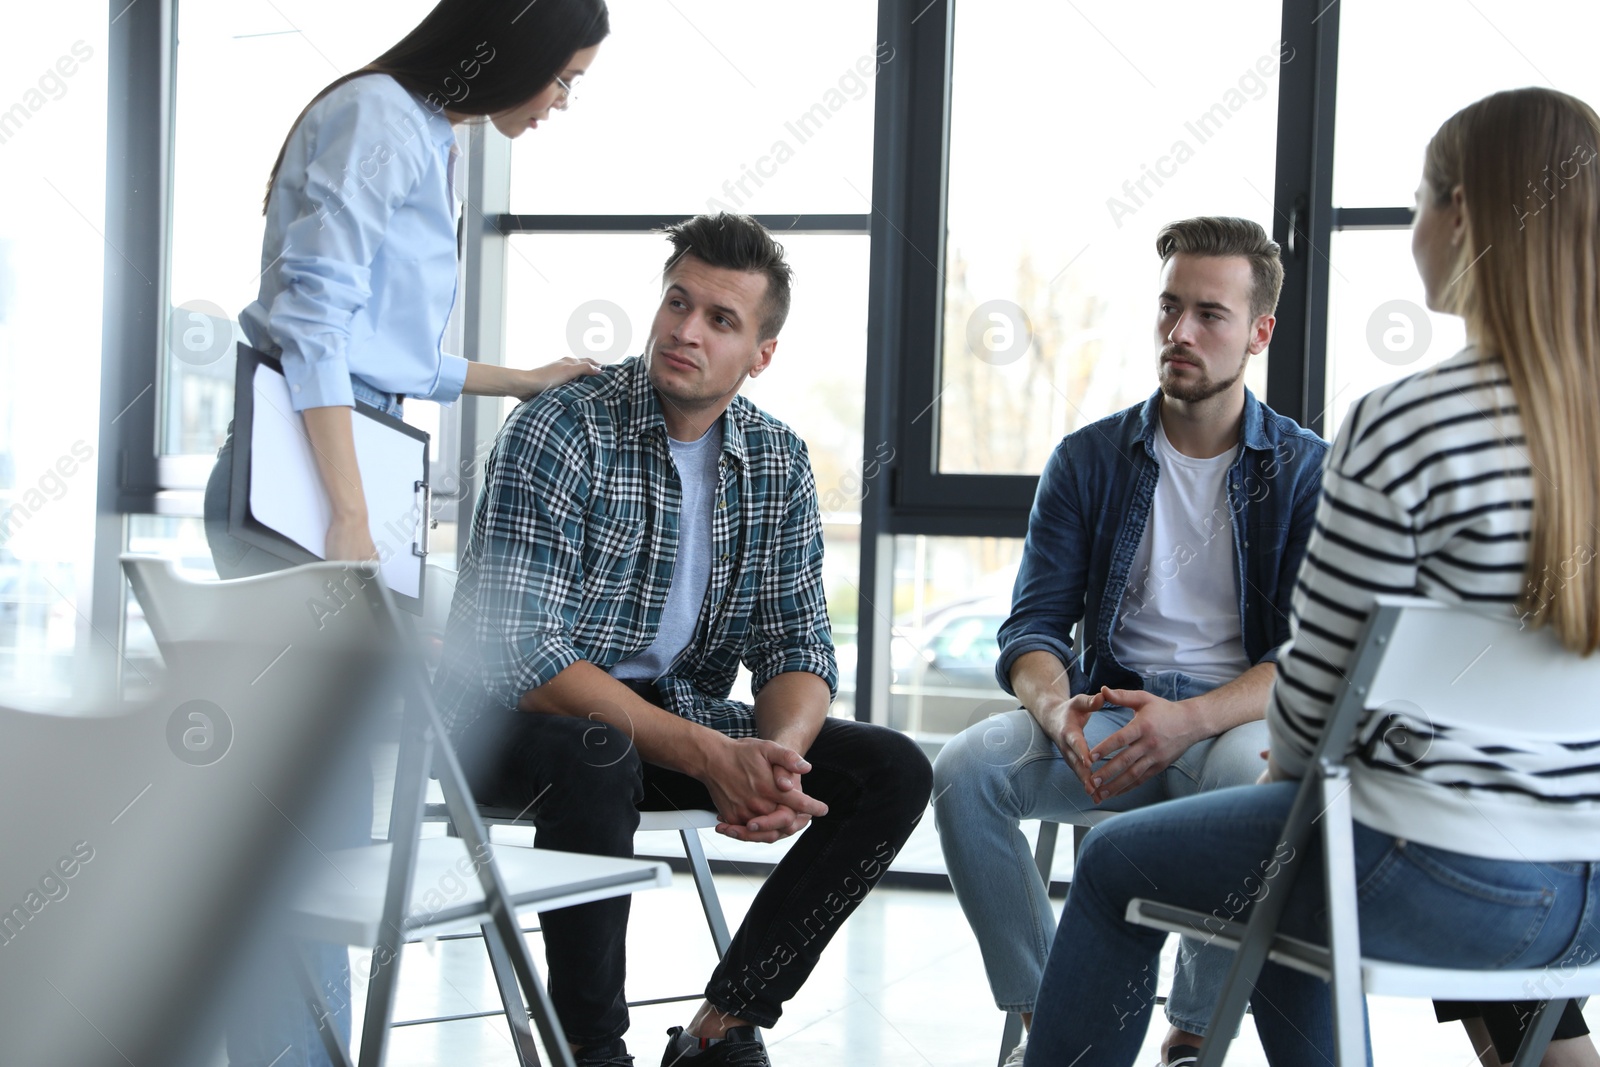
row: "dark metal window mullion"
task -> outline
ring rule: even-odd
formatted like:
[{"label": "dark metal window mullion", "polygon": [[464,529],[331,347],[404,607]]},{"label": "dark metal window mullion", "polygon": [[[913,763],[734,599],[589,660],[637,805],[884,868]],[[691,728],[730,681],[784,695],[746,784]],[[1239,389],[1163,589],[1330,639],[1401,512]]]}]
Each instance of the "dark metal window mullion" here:
[{"label": "dark metal window mullion", "polygon": [[[888,442],[895,455],[863,496],[859,556],[856,715],[859,721],[883,721],[887,714],[889,649],[893,607],[892,551],[883,550],[885,537],[892,533],[906,470],[928,468],[930,435],[924,444],[910,420],[924,391],[923,405],[930,404],[938,369],[934,356],[942,294],[937,271],[930,271],[917,247],[932,238],[937,251],[944,189],[945,117],[950,80],[949,40],[954,0],[879,0],[878,41],[894,51],[876,81],[867,360],[863,433],[863,469],[878,459],[877,446]],[[926,390],[913,383],[926,378]]]},{"label": "dark metal window mullion", "polygon": [[[684,220],[691,215],[546,215],[499,214],[493,222],[500,234],[647,234]],[[794,215],[755,215],[755,219],[774,234],[839,235],[867,235],[871,229],[871,214],[798,214]]]},{"label": "dark metal window mullion", "polygon": [[1267,389],[1267,403],[1275,410],[1320,433],[1323,427],[1326,402],[1330,238],[1334,213],[1331,203],[1340,5],[1307,4],[1302,0],[1284,0],[1282,36],[1293,57],[1281,67],[1273,235],[1283,249],[1285,277]]},{"label": "dark metal window mullion", "polygon": [[1410,228],[1413,218],[1413,209],[1405,207],[1333,207],[1331,217],[1331,228],[1335,231],[1360,231],[1402,229]]},{"label": "dark metal window mullion", "polygon": [[125,624],[125,585],[119,561],[126,540],[127,514],[153,514],[160,485],[158,430],[161,410],[161,357],[166,330],[176,48],[177,0],[156,0],[130,6],[123,0],[109,3],[107,134],[103,323],[96,517],[91,586],[87,605],[80,602],[75,697],[99,699],[119,694]]}]

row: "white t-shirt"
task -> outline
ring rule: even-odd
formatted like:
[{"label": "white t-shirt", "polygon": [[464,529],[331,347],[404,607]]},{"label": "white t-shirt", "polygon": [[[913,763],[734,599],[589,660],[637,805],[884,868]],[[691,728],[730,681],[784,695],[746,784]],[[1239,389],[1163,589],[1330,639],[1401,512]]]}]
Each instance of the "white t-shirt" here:
[{"label": "white t-shirt", "polygon": [[609,674],[620,680],[654,680],[664,674],[693,638],[712,570],[713,509],[719,486],[719,467],[722,439],[719,419],[695,442],[682,442],[669,438],[670,452],[682,484],[682,501],[679,519],[679,547],[672,580],[655,638],[647,648],[613,666]]},{"label": "white t-shirt", "polygon": [[1153,442],[1160,469],[1147,524],[1129,574],[1129,581],[1112,636],[1115,655],[1128,668],[1144,675],[1173,669],[1217,686],[1232,680],[1250,667],[1244,649],[1232,520],[1226,490],[1227,471],[1236,459],[1237,449],[1206,460],[1180,454],[1159,425]]}]

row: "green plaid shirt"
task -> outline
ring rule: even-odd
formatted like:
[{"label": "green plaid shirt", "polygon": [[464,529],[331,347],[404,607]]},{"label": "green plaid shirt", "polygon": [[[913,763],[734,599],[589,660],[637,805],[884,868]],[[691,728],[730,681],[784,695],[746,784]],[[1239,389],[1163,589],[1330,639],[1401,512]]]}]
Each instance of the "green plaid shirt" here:
[{"label": "green plaid shirt", "polygon": [[[675,570],[682,486],[671,459],[663,415],[643,357],[636,357],[523,402],[503,425],[485,470],[447,626],[445,658],[434,683],[447,727],[457,737],[483,714],[502,717],[523,695],[580,659],[607,670],[652,644]],[[835,693],[837,673],[822,579],[823,536],[815,484],[805,445],[791,429],[737,396],[722,415],[722,446],[712,527],[712,572],[692,640],[657,684],[670,711],[735,738],[755,735],[752,706],[728,698],[741,661],[750,669],[755,693],[780,672],[805,671],[821,676]]]}]

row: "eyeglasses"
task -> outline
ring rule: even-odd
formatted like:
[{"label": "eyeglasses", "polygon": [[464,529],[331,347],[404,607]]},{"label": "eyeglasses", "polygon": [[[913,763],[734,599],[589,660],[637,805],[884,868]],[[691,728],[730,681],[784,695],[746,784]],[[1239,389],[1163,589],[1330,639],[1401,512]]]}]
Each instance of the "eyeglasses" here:
[{"label": "eyeglasses", "polygon": [[563,97],[560,105],[563,109],[569,104],[577,99],[582,80],[582,75],[576,75],[569,81],[559,76],[554,77],[555,83],[562,89]]}]

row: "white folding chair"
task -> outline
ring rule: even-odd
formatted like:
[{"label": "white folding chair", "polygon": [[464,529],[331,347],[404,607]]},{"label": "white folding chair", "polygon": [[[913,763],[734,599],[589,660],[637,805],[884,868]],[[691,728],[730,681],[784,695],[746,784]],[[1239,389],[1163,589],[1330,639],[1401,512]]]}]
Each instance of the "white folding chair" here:
[{"label": "white folding chair", "polygon": [[[1036,867],[1048,891],[1051,884],[1052,870],[1060,823],[1044,819],[1040,825],[1035,845],[1034,858]],[[1022,1019],[1019,1013],[1011,1012],[1006,1015],[997,1067],[1003,1067],[1004,1062],[1022,1038]],[[1073,824],[1073,853],[1075,862],[1085,837],[1092,826],[1109,818],[1112,813],[1097,813],[1086,815],[1082,824]],[[1158,997],[1156,1003],[1165,1003],[1165,997]]]},{"label": "white folding chair", "polygon": [[[317,563],[257,577],[217,582],[192,582],[181,577],[169,561],[126,555],[122,561],[162,652],[170,661],[204,657],[209,647],[238,633],[273,633],[289,652],[298,643],[326,654],[384,643],[406,701],[388,842],[329,853],[332,870],[296,895],[290,909],[302,937],[372,948],[375,964],[368,989],[359,1061],[365,1067],[383,1063],[389,1040],[402,947],[426,929],[475,922],[481,925],[519,1060],[527,1066],[541,1063],[529,1026],[531,1015],[548,1056],[562,1067],[573,1067],[573,1057],[520,929],[518,911],[564,907],[671,883],[665,864],[491,845],[452,747],[446,742],[421,656],[373,564]],[[458,838],[420,840],[426,782],[436,754],[438,777]],[[477,883],[444,907],[431,907],[416,891],[440,883],[453,871],[472,871]],[[328,1026],[322,1028],[324,1043],[335,1062],[348,1065],[351,1059]],[[321,1017],[330,1010],[310,973],[304,974],[307,998]],[[336,611],[315,611],[314,604],[329,605],[330,589],[338,592]]]},{"label": "white folding chair", "polygon": [[[1342,691],[1293,804],[1282,838],[1295,852],[1268,877],[1247,924],[1143,899],[1129,902],[1127,921],[1176,933],[1201,936],[1237,952],[1200,1056],[1199,1067],[1220,1067],[1264,961],[1270,960],[1332,982],[1337,1065],[1365,1063],[1364,993],[1472,1001],[1527,1000],[1549,995],[1530,1023],[1514,1067],[1538,1065],[1567,1001],[1600,993],[1600,964],[1563,970],[1553,991],[1549,969],[1478,971],[1405,965],[1361,957],[1354,870],[1351,792],[1367,789],[1371,770],[1344,760],[1357,729],[1385,729],[1384,711],[1408,711],[1433,728],[1471,725],[1504,727],[1507,708],[1527,706],[1529,682],[1537,680],[1538,708],[1517,718],[1515,729],[1521,739],[1564,739],[1594,731],[1594,698],[1600,690],[1600,656],[1581,658],[1570,654],[1549,630],[1521,630],[1509,616],[1490,616],[1420,598],[1380,596],[1363,630]],[[1315,824],[1320,821],[1329,930],[1327,947],[1275,932]],[[1445,675],[1470,672],[1468,683],[1460,686]]]},{"label": "white folding chair", "polygon": [[[683,845],[691,876],[719,959],[724,955],[732,939],[699,834],[700,829],[714,828],[719,820],[715,812],[706,810],[641,812],[639,832],[677,832]],[[424,571],[424,613],[421,627],[425,641],[443,637],[457,581],[457,571],[430,561]],[[530,826],[531,822],[526,812],[480,804],[479,815],[486,826]],[[697,994],[628,1002],[631,1007],[698,999]],[[444,804],[431,802],[425,808],[425,821],[448,820]],[[524,933],[537,932],[537,927],[529,927]]]},{"label": "white folding chair", "polygon": [[[641,811],[638,832],[677,832],[684,847],[687,862],[718,957],[725,953],[732,939],[699,834],[700,829],[714,828],[720,820],[714,811],[698,810]],[[480,804],[477,810],[485,826],[530,827],[534,824],[525,811]],[[448,814],[443,804],[430,803],[425,810],[425,819],[432,821],[447,820]],[[629,1003],[634,1007],[699,998],[696,994]]]},{"label": "white folding chair", "polygon": [[328,654],[304,644],[285,654],[270,617],[257,617],[252,625],[214,634],[202,650],[170,659],[164,677],[125,702],[110,693],[95,701],[0,709],[0,884],[0,1061],[32,1067],[127,1067],[128,1063],[189,1067],[213,1064],[225,1005],[254,974],[252,944],[282,942],[263,924],[288,893],[311,800],[361,725],[366,671],[383,663],[382,649]]}]

